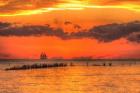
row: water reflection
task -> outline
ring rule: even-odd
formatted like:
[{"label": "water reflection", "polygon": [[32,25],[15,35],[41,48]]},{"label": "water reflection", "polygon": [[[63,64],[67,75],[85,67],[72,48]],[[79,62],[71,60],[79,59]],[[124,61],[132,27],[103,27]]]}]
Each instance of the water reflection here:
[{"label": "water reflection", "polygon": [[1,74],[0,79],[0,93],[48,93],[140,93],[140,70],[139,66],[135,66],[115,67],[98,67],[88,66],[90,67],[84,66],[75,66],[71,67],[66,67],[56,68],[36,70],[18,71],[10,71],[6,72],[4,71],[0,71]]}]

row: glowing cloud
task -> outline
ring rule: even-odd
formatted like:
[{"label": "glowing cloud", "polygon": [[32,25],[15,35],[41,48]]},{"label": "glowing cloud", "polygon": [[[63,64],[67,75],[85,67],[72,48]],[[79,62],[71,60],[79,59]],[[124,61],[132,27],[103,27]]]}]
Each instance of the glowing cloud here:
[{"label": "glowing cloud", "polygon": [[46,12],[54,11],[59,10],[80,10],[89,8],[93,8],[94,9],[98,8],[105,9],[103,8],[120,9],[125,9],[137,12],[140,12],[140,6],[138,5],[140,2],[135,0],[132,1],[128,0],[123,1],[117,0],[105,0],[107,1],[100,0],[102,1],[94,0],[73,0],[69,1],[65,0],[51,0],[53,1],[47,0],[9,0],[5,1],[3,0],[1,1],[0,2],[0,16],[12,16],[25,15],[40,14]]}]

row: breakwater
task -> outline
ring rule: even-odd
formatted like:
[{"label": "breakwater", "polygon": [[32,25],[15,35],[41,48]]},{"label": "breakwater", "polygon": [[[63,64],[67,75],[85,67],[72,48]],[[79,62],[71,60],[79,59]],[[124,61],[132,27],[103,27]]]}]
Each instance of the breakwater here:
[{"label": "breakwater", "polygon": [[66,67],[68,65],[64,63],[59,63],[47,64],[43,63],[45,64],[36,64],[30,65],[16,66],[4,69],[7,70],[22,70],[35,69],[47,68],[60,67]]},{"label": "breakwater", "polygon": [[105,62],[106,61],[101,62],[103,61],[99,61],[95,62],[96,61],[92,62],[79,62],[73,61],[75,62],[60,62],[62,63],[57,62],[53,63],[54,62],[50,63],[41,63],[29,64],[31,65],[27,64],[29,65],[25,64],[27,65],[17,66],[12,66],[5,69],[6,70],[22,70],[37,69],[50,68],[59,67],[74,66],[103,66],[107,67],[110,66],[108,67],[115,66],[125,66],[130,65],[128,66],[134,65],[138,65],[139,63],[140,62],[131,61],[133,62],[129,61],[131,62],[127,61],[129,62],[122,61],[122,62],[117,61],[119,62],[111,61],[113,62],[109,61]]}]

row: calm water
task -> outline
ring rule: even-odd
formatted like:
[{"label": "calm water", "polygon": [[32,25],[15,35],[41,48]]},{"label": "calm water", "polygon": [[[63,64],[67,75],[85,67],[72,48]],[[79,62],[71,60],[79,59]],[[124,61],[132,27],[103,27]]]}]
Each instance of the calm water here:
[{"label": "calm water", "polygon": [[[0,93],[140,93],[140,65],[125,65],[123,66],[121,65],[109,67],[110,66],[105,67],[101,66],[100,67],[94,66],[83,66],[79,65],[71,67],[70,66],[66,67],[55,68],[31,70],[19,71],[5,71],[3,70],[4,68],[12,65],[18,64],[20,63],[16,62],[12,63],[0,63],[0,69],[1,67],[0,74]],[[23,62],[19,64],[26,64]],[[33,62],[29,62],[30,64]]]}]

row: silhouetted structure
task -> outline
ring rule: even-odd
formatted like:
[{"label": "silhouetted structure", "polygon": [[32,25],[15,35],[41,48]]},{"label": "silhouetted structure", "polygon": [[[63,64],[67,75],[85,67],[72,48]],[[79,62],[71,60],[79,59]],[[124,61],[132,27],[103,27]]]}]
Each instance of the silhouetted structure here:
[{"label": "silhouetted structure", "polygon": [[112,63],[109,63],[109,66],[112,66]]},{"label": "silhouetted structure", "polygon": [[74,65],[71,61],[70,66],[74,66]]},{"label": "silhouetted structure", "polygon": [[86,65],[89,66],[89,64],[90,63],[86,62]]},{"label": "silhouetted structure", "polygon": [[68,65],[65,63],[55,63],[51,64],[35,64],[29,65],[17,66],[16,68],[16,66],[4,69],[7,70],[22,70],[35,69],[49,68],[58,67],[66,67]]},{"label": "silhouetted structure", "polygon": [[47,57],[45,53],[43,51],[40,56],[40,59],[47,59]]}]

